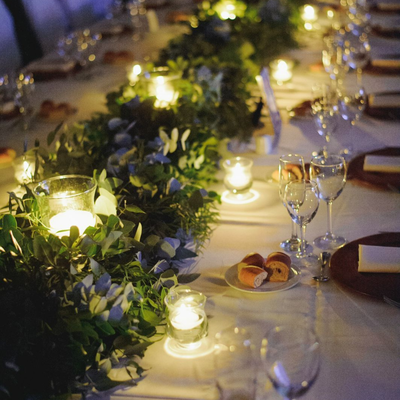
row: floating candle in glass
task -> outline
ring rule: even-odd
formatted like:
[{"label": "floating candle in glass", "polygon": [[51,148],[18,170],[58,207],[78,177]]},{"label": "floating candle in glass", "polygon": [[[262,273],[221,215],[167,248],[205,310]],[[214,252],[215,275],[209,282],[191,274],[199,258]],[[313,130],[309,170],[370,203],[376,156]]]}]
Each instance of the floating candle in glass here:
[{"label": "floating candle in glass", "polygon": [[233,20],[237,17],[243,17],[246,9],[246,5],[242,2],[234,0],[221,0],[213,7],[214,9],[222,20],[229,20],[227,19]]},{"label": "floating candle in glass", "polygon": [[154,106],[157,108],[167,108],[175,103],[178,97],[178,92],[176,88],[176,83],[180,76],[179,74],[170,72],[167,67],[161,67],[153,70],[153,71],[144,73],[141,78],[146,86],[149,96],[155,96],[155,101]]},{"label": "floating candle in glass", "polygon": [[270,65],[271,70],[271,74],[274,80],[276,80],[277,84],[280,85],[291,80],[293,73],[292,74],[293,65],[293,61],[289,60],[278,59],[271,62]]},{"label": "floating candle in glass", "polygon": [[169,294],[165,297],[165,302],[168,309],[167,324],[167,334],[175,343],[177,347],[188,349],[193,349],[199,346],[202,339],[207,335],[208,323],[204,307],[205,307],[206,297],[201,293],[186,287],[178,287],[171,290]]},{"label": "floating candle in glass", "polygon": [[318,17],[318,12],[316,7],[308,4],[307,4],[303,6],[301,16],[304,22],[304,28],[307,30],[311,30],[315,29],[313,24],[317,21]]},{"label": "floating candle in glass", "polygon": [[128,76],[129,81],[131,85],[134,85],[139,79],[139,75],[141,74],[142,70],[141,66],[139,64],[135,64],[132,68]]},{"label": "floating candle in glass", "polygon": [[81,236],[88,226],[96,226],[96,217],[94,211],[94,197],[96,185],[93,179],[89,177],[77,175],[65,175],[47,179],[39,183],[34,192],[38,202],[43,225],[49,228],[50,233],[60,236],[69,235],[69,231],[72,225],[78,227]]},{"label": "floating candle in glass", "polygon": [[253,183],[251,169],[253,161],[247,158],[241,157],[237,157],[228,159],[223,162],[223,166],[225,170],[225,174],[224,183],[228,190],[235,194],[243,194],[249,191]]}]

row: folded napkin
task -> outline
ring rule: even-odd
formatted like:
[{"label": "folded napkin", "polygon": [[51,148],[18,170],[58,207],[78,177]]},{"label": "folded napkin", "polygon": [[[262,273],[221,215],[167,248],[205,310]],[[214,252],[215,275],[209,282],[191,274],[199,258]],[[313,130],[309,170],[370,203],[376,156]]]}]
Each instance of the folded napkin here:
[{"label": "folded napkin", "polygon": [[358,272],[362,272],[391,273],[400,273],[400,247],[385,247],[379,246],[359,245],[359,255]]},{"label": "folded napkin", "polygon": [[379,10],[386,11],[400,11],[400,3],[398,2],[378,2],[376,5],[376,6]]},{"label": "folded napkin", "polygon": [[366,155],[363,168],[365,172],[366,171],[384,172],[389,173],[400,173],[400,156],[392,156],[370,155]]},{"label": "folded napkin", "polygon": [[395,69],[400,68],[400,58],[399,58],[395,56],[393,57],[386,57],[372,58],[371,63],[372,67],[386,68],[390,68]]},{"label": "folded napkin", "polygon": [[67,73],[73,70],[76,66],[76,62],[72,60],[70,61],[65,61],[60,58],[48,59],[44,58],[44,59],[31,63],[28,67],[29,70],[35,72],[40,72],[42,73],[58,71],[58,72]]},{"label": "folded napkin", "polygon": [[376,108],[393,108],[400,107],[400,93],[386,93],[388,94],[375,95],[373,94],[369,95],[368,99],[368,103],[369,107]]}]

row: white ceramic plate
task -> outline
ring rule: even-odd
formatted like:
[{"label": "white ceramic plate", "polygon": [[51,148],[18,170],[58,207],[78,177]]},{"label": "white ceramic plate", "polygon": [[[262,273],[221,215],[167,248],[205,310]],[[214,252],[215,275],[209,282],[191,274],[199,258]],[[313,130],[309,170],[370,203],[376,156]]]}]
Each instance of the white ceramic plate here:
[{"label": "white ceramic plate", "polygon": [[265,281],[260,287],[256,288],[252,288],[240,282],[238,278],[238,264],[235,264],[226,271],[225,275],[225,279],[228,284],[235,289],[245,292],[250,293],[273,293],[286,290],[293,287],[300,281],[301,277],[301,271],[297,266],[293,265],[291,266],[288,281],[284,282],[273,282]]}]

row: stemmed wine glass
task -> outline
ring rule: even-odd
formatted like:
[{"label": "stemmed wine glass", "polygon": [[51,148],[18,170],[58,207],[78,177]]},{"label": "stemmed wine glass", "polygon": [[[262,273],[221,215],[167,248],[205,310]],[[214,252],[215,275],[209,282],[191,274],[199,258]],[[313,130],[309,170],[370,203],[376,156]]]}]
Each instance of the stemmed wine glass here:
[{"label": "stemmed wine glass", "polygon": [[357,75],[357,79],[360,85],[362,84],[362,69],[368,64],[370,57],[370,46],[367,34],[364,31],[361,35],[359,31],[348,31],[344,36],[343,44],[344,52],[344,58],[348,66],[352,69],[356,71]]},{"label": "stemmed wine glass", "polygon": [[327,202],[328,218],[328,229],[325,235],[318,237],[314,240],[314,244],[318,247],[325,250],[337,249],[345,244],[346,240],[344,237],[338,236],[332,233],[332,203],[342,192],[346,182],[347,170],[347,165],[345,160],[343,157],[336,155],[331,155],[327,157],[321,156],[313,158],[310,165],[310,178],[318,185],[319,191],[319,198]]},{"label": "stemmed wine glass", "polygon": [[313,219],[317,212],[319,205],[319,191],[316,183],[308,180],[303,179],[289,182],[286,186],[284,198],[286,207],[293,221],[301,227],[301,244],[300,251],[296,253],[295,257],[301,260],[306,266],[308,262],[316,262],[318,259],[317,255],[307,252],[305,237],[306,225]]},{"label": "stemmed wine glass", "polygon": [[[297,154],[290,154],[286,155],[281,155],[279,162],[279,194],[282,201],[284,203],[285,188],[287,183],[291,181],[296,180],[303,179],[305,176],[305,170],[304,161],[303,157]],[[292,252],[299,251],[301,242],[297,234],[296,224],[292,219],[292,233],[290,238],[281,242],[280,247],[288,252]]]},{"label": "stemmed wine glass", "polygon": [[[367,96],[364,87],[357,82],[352,84],[340,85],[338,88],[338,109],[342,119],[350,123],[350,126],[348,135],[350,136],[352,129],[355,124],[360,118],[364,111],[366,107],[367,101]],[[352,150],[352,146],[351,144],[342,150],[340,154],[347,158],[351,156]]]},{"label": "stemmed wine glass", "polygon": [[283,399],[290,400],[299,397],[306,393],[314,383],[318,375],[320,363],[320,355],[318,339],[313,329],[300,325],[291,325],[275,327],[263,338],[261,348],[261,359],[267,375],[277,392],[285,398]]},{"label": "stemmed wine glass", "polygon": [[337,125],[337,99],[336,94],[329,84],[318,84],[313,86],[312,91],[312,96],[311,111],[318,134],[325,138],[326,144],[318,154],[327,154],[327,147],[330,141],[331,136],[336,129]]}]

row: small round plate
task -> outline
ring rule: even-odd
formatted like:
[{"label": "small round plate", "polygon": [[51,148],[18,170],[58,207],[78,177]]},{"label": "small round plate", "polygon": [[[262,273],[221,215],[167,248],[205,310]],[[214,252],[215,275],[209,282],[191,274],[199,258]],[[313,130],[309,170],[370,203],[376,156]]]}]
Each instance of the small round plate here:
[{"label": "small round plate", "polygon": [[260,287],[256,288],[252,288],[240,282],[238,275],[238,264],[235,264],[226,271],[225,275],[225,279],[228,284],[233,288],[243,292],[252,293],[273,293],[289,289],[298,284],[301,279],[301,271],[297,266],[293,265],[291,266],[288,281],[284,282],[273,282],[265,281]]}]

